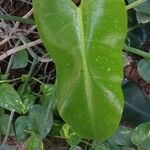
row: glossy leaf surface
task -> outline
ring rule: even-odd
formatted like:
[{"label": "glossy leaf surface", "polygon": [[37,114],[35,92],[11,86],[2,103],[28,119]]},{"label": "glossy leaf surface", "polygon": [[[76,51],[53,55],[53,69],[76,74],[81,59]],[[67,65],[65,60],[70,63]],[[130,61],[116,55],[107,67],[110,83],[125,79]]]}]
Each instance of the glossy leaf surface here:
[{"label": "glossy leaf surface", "polygon": [[76,133],[71,130],[68,124],[64,124],[62,127],[61,132],[60,130],[61,136],[65,138],[67,143],[71,146],[73,147],[74,146],[78,145],[80,143],[81,139],[81,137],[79,137]]},{"label": "glossy leaf surface", "polygon": [[40,135],[38,136],[42,138],[41,139],[45,138],[46,136],[49,132],[52,126],[53,122],[53,115],[51,107],[51,105],[49,105],[46,107],[39,105],[35,105],[30,109],[28,119],[29,117],[28,124],[29,128],[30,128],[38,135]]},{"label": "glossy leaf surface", "polygon": [[131,140],[138,148],[138,150],[149,150],[150,146],[150,133],[149,135],[150,131],[150,122],[146,122],[146,123],[141,124],[137,127],[136,127],[134,131],[133,130],[131,136]]},{"label": "glossy leaf surface", "polygon": [[34,9],[34,13],[39,32],[46,47],[53,59],[56,65],[57,73],[57,105],[59,112],[62,117],[72,128],[76,133],[85,138],[94,138],[103,140],[112,135],[114,131],[117,127],[121,116],[123,107],[122,92],[120,86],[122,78],[122,50],[124,39],[126,35],[126,14],[124,0],[81,0],[80,6],[78,7],[70,0],[56,0],[52,1],[48,0],[33,0]]},{"label": "glossy leaf surface", "polygon": [[0,85],[0,106],[6,109],[11,111],[15,111],[19,113],[22,113],[22,111],[24,108],[24,106],[22,102],[20,97],[13,87],[12,85],[5,83],[1,84]]},{"label": "glossy leaf surface", "polygon": [[21,116],[17,118],[14,125],[15,131],[15,136],[17,140],[25,140],[28,136],[27,132],[26,132],[28,129],[27,124],[28,118],[25,116]]}]

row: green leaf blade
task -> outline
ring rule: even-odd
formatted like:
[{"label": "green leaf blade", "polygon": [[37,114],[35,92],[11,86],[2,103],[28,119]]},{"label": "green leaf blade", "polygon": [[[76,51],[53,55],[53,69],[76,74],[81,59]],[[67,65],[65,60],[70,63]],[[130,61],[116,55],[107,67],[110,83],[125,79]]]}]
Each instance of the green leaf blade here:
[{"label": "green leaf blade", "polygon": [[56,64],[57,74],[57,106],[61,116],[72,128],[75,132],[83,137],[101,139],[103,140],[111,136],[118,125],[120,120],[123,107],[122,92],[120,87],[123,74],[122,67],[122,54],[121,50],[126,33],[127,27],[125,6],[122,0],[117,0],[117,5],[112,1],[104,1],[97,0],[93,1],[89,0],[86,1],[82,0],[80,6],[76,7],[71,0],[63,0],[51,1],[45,0],[43,1],[37,0],[33,2],[35,10],[35,16],[37,24],[41,37],[54,60]]},{"label": "green leaf blade", "polygon": [[13,87],[12,85],[5,83],[1,84],[0,85],[0,106],[6,109],[11,111],[15,111],[21,114],[24,106],[23,105],[23,104],[20,97]]},{"label": "green leaf blade", "polygon": [[34,149],[39,150],[43,150],[43,145],[42,141],[40,137],[34,133],[32,133],[30,138],[27,140],[27,144],[28,150],[36,150]]},{"label": "green leaf blade", "polygon": [[142,59],[142,61],[141,59],[137,65],[138,72],[143,79],[147,82],[150,83],[150,73],[149,69],[150,65],[150,60],[148,59]]},{"label": "green leaf blade", "polygon": [[20,51],[14,55],[14,58],[12,63],[12,67],[10,68],[14,69],[18,69],[23,68],[27,66],[29,60],[28,59],[28,54],[26,50],[25,49],[21,51]]},{"label": "green leaf blade", "polygon": [[[0,132],[2,135],[6,135],[7,131],[7,127],[9,122],[9,115],[5,114],[4,114],[0,116]],[[9,136],[14,136],[13,124],[12,126],[11,124],[10,133],[9,131]]]},{"label": "green leaf blade", "polygon": [[45,107],[37,104],[38,105],[35,105],[31,108],[29,112],[28,123],[28,127],[34,131],[41,139],[45,138],[47,134],[48,134],[51,129],[53,122],[53,115],[51,107],[47,106],[49,107]]},{"label": "green leaf blade", "polygon": [[28,129],[27,127],[27,123],[28,119],[26,116],[21,116],[17,118],[14,125],[15,129],[15,136],[17,140],[25,140],[28,136],[28,134],[24,131]]},{"label": "green leaf blade", "polygon": [[131,140],[133,143],[134,144],[138,147],[138,150],[148,150],[150,146],[150,122],[145,122],[147,123],[143,123],[136,127],[134,131],[132,131],[131,136]]}]

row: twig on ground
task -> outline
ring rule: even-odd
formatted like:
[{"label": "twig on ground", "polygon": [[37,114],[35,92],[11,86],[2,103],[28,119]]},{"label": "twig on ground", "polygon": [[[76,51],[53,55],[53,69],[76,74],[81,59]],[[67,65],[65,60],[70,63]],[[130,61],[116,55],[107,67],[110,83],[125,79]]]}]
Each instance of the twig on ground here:
[{"label": "twig on ground", "polygon": [[[11,35],[15,32],[18,27],[20,23],[18,22],[16,22],[13,29],[12,30],[8,36],[9,37],[7,37],[3,40],[0,42],[0,46],[6,43],[7,42],[11,39]],[[31,16],[33,12],[33,7],[28,13],[27,11],[27,15],[26,13],[22,18],[27,18]],[[30,33],[29,31],[28,34]],[[35,28],[34,27],[34,29],[35,29]]]},{"label": "twig on ground", "polygon": [[0,56],[0,61],[4,60],[6,58],[11,55],[16,53],[17,52],[22,50],[25,49],[29,48],[42,43],[42,41],[43,40],[40,39],[36,40],[27,44],[22,45],[15,48],[13,48],[9,50]]},{"label": "twig on ground", "polygon": [[5,137],[1,145],[0,144],[0,149],[3,148],[3,147],[7,141],[11,127],[12,122],[13,118],[15,112],[13,111],[12,110],[9,118],[9,120],[8,125]]}]

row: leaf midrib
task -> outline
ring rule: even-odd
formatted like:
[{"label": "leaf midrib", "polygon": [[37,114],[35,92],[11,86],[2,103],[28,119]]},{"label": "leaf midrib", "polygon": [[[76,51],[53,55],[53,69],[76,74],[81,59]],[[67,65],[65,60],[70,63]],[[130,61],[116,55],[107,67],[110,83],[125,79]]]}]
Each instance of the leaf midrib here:
[{"label": "leaf midrib", "polygon": [[79,36],[79,48],[81,56],[82,62],[82,66],[81,66],[83,70],[84,81],[85,91],[87,99],[87,107],[90,113],[89,114],[92,121],[91,124],[92,128],[94,133],[97,133],[94,130],[94,123],[93,108],[92,100],[91,85],[91,81],[88,68],[87,64],[86,53],[85,54],[86,48],[85,44],[84,29],[83,18],[82,7],[78,7],[77,9],[77,13],[78,25],[76,26],[78,29],[80,38]]}]

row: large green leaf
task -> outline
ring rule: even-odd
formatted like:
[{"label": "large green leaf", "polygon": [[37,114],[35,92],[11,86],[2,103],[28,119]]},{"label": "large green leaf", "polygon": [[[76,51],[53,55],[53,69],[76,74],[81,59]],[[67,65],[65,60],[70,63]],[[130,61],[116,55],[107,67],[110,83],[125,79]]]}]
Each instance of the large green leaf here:
[{"label": "large green leaf", "polygon": [[126,35],[127,26],[125,6],[123,0],[81,0],[80,6],[78,7],[70,0],[33,0],[34,10],[35,17],[39,32],[44,43],[56,65],[57,73],[57,105],[59,112],[62,117],[72,128],[76,133],[83,137],[90,138],[94,138],[103,140],[111,136],[118,125],[122,112],[123,107],[122,92],[120,86],[122,78],[122,54],[121,50],[123,46],[124,39]]}]

